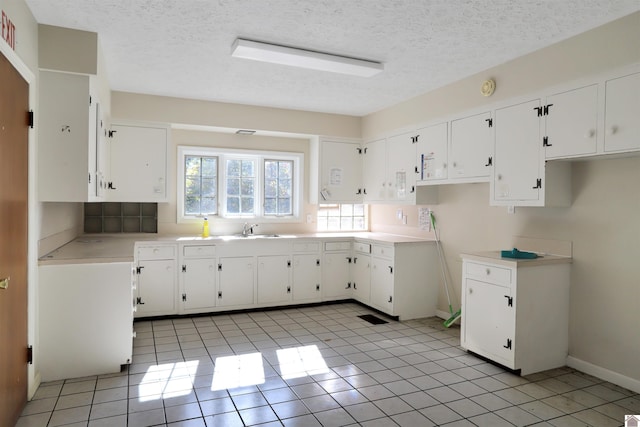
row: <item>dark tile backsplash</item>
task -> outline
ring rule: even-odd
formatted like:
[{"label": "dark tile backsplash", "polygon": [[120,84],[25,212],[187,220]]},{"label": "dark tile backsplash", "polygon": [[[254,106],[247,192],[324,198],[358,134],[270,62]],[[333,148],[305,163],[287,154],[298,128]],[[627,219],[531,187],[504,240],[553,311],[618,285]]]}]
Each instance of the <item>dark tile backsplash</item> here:
[{"label": "dark tile backsplash", "polygon": [[104,203],[84,203],[84,233],[157,233],[157,203],[102,202]]}]

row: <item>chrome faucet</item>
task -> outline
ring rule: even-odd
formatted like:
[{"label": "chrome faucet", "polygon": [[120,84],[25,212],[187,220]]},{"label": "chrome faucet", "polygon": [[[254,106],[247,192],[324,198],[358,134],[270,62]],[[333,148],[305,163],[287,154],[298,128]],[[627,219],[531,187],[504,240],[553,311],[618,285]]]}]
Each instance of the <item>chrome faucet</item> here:
[{"label": "chrome faucet", "polygon": [[254,227],[258,227],[258,224],[251,224],[251,225],[247,222],[245,222],[243,226],[242,235],[243,237],[247,237],[248,235],[252,235],[254,231]]}]

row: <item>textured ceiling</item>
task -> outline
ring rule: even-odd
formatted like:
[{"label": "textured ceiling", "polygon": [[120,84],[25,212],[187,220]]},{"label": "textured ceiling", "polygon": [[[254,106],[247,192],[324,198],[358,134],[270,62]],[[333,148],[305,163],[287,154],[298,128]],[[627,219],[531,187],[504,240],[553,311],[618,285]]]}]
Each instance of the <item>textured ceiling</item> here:
[{"label": "textured ceiling", "polygon": [[[39,23],[97,32],[105,57],[110,85],[112,90],[265,106],[356,115],[365,115],[471,75],[629,14],[640,9],[639,0],[283,0],[25,0]],[[370,79],[295,68],[230,57],[231,44],[238,37],[384,62],[384,72]]]}]

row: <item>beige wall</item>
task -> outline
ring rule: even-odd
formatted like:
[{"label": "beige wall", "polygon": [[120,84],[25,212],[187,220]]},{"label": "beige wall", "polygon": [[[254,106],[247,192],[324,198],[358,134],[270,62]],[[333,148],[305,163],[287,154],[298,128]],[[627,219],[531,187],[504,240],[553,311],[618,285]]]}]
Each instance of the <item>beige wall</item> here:
[{"label": "beige wall", "polygon": [[[640,254],[640,224],[637,219],[640,206],[640,157],[618,159],[604,159],[574,162],[572,166],[573,204],[568,208],[516,208],[515,214],[507,214],[506,208],[489,207],[489,184],[442,185],[439,189],[439,204],[431,206],[437,217],[444,249],[455,289],[457,307],[460,300],[461,262],[458,254],[470,251],[508,249],[511,245],[515,235],[573,241],[574,261],[572,268],[570,316],[570,356],[640,382],[640,329],[636,327],[640,297],[640,287],[636,265]],[[424,95],[363,118],[363,136],[368,139],[395,129],[472,109],[489,102],[479,94],[480,83],[489,76],[496,79],[498,88],[490,103],[503,100],[640,61],[640,13],[635,13],[618,21]],[[373,229],[416,235],[429,235],[417,229],[417,207],[373,206],[371,216]],[[401,207],[408,216],[408,226],[401,225],[394,214]],[[446,311],[446,297],[441,293],[438,306]]]},{"label": "beige wall", "polygon": [[184,99],[119,92],[112,92],[112,117],[119,119],[150,121],[195,126],[204,126],[237,129],[245,129],[296,134],[333,136],[359,138],[361,130],[361,121],[360,117],[272,108],[235,104]]},{"label": "beige wall", "polygon": [[[177,224],[177,204],[176,200],[177,168],[177,147],[181,145],[238,149],[261,150],[268,150],[304,153],[304,202],[302,208],[302,222],[276,223],[259,223],[258,233],[310,233],[315,232],[315,221],[311,224],[306,223],[306,215],[310,214],[315,218],[316,206],[309,204],[309,190],[308,186],[310,167],[310,144],[308,139],[275,137],[238,135],[231,133],[225,133],[182,130],[172,130],[171,135],[171,142],[169,160],[169,203],[158,203],[158,225],[160,234],[200,235],[202,226],[201,222]],[[211,235],[235,234],[241,231],[244,220],[233,220],[214,217],[209,219]]]}]

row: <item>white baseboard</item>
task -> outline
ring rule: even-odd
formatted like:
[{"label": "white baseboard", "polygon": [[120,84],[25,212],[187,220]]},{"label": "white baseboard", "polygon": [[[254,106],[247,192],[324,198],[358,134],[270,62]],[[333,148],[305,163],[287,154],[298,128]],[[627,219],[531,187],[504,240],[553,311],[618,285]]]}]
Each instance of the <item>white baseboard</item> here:
[{"label": "white baseboard", "polygon": [[576,358],[568,355],[567,360],[567,366],[596,377],[610,382],[619,386],[640,394],[640,380],[628,377],[621,374]]}]

